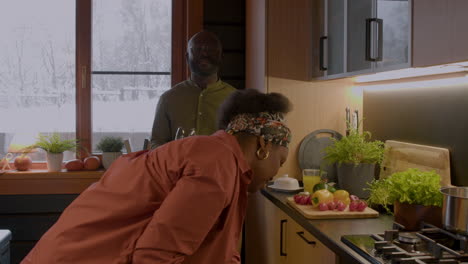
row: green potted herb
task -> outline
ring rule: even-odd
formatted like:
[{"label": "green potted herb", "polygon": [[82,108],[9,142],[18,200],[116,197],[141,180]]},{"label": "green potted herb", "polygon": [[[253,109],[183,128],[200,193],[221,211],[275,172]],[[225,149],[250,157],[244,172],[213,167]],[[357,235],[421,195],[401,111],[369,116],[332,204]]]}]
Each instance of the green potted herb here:
[{"label": "green potted herb", "polygon": [[351,129],[349,135],[344,136],[340,139],[330,138],[333,142],[332,144],[324,149],[325,153],[324,160],[331,164],[337,164],[337,170],[338,184],[340,188],[348,190],[349,192],[362,198],[367,198],[369,194],[368,190],[364,190],[366,183],[371,182],[374,178],[375,165],[382,162],[384,154],[384,143],[378,140],[374,141],[370,140],[371,136],[370,132],[359,133],[358,129]]},{"label": "green potted herb", "polygon": [[397,172],[392,174],[386,178],[372,181],[369,185],[370,196],[368,200],[370,205],[381,205],[390,213],[389,205],[394,205],[395,221],[403,225],[408,229],[418,229],[421,220],[441,227],[441,222],[443,195],[440,191],[440,175],[433,171],[425,172],[415,168],[411,168],[402,172]]},{"label": "green potted herb", "polygon": [[123,139],[119,137],[105,136],[100,141],[96,146],[97,150],[103,151],[102,152],[102,162],[105,169],[108,169],[114,160],[118,158],[118,157],[122,155],[122,149],[124,145],[124,143]]},{"label": "green potted herb", "polygon": [[50,135],[39,135],[36,142],[32,145],[36,148],[43,149],[47,154],[47,165],[49,171],[60,171],[62,167],[63,157],[63,152],[68,151],[74,151],[78,148],[78,143],[76,139],[61,139],[60,134],[55,132]]}]

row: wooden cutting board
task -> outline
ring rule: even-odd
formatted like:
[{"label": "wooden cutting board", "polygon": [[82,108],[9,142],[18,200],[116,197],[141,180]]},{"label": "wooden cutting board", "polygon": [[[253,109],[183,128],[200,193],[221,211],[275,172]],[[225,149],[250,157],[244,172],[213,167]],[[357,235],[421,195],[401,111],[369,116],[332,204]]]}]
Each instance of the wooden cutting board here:
[{"label": "wooden cutting board", "polygon": [[383,163],[382,164],[380,173],[380,177],[383,178],[387,177],[393,173],[407,170],[409,168],[417,168],[423,171],[431,171],[433,170],[441,176],[441,186],[451,186],[450,163],[449,150],[445,148],[414,144],[390,140],[385,141],[386,150]]},{"label": "wooden cutting board", "polygon": [[330,210],[325,211],[321,211],[317,208],[313,208],[312,205],[299,205],[295,203],[293,197],[287,197],[287,203],[291,206],[297,210],[305,217],[309,219],[335,219],[358,218],[375,218],[379,216],[379,213],[371,208],[367,207],[364,211],[360,212],[353,211],[349,211],[349,206],[344,211]]}]

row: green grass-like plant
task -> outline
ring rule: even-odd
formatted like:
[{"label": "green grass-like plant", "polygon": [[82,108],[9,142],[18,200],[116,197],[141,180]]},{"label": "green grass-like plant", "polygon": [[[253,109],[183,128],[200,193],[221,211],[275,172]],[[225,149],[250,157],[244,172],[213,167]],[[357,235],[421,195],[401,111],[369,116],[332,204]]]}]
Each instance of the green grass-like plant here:
[{"label": "green grass-like plant", "polygon": [[381,205],[390,213],[388,206],[394,204],[395,201],[402,203],[414,204],[428,206],[437,206],[441,207],[443,202],[443,194],[439,191],[441,187],[440,182],[440,175],[434,171],[426,172],[414,168],[410,168],[405,171],[393,173],[389,177],[382,179],[372,181],[369,185],[370,196],[368,200],[370,205]]},{"label": "green grass-like plant", "polygon": [[96,148],[101,151],[104,152],[121,152],[122,149],[124,145],[124,142],[122,138],[118,137],[106,136],[107,137],[103,137],[97,145]]},{"label": "green grass-like plant", "polygon": [[40,148],[47,152],[52,153],[62,153],[65,151],[74,151],[77,149],[78,145],[78,141],[75,139],[64,139],[62,140],[59,133],[54,132],[53,134],[49,136],[43,135],[40,134],[37,139],[37,140],[33,146],[36,148]]},{"label": "green grass-like plant", "polygon": [[325,153],[324,159],[331,164],[334,163],[340,164],[345,163],[353,164],[357,165],[361,163],[375,163],[379,164],[382,162],[384,155],[384,143],[378,140],[370,141],[371,133],[367,132],[359,133],[358,129],[351,129],[349,135],[343,137],[339,140],[332,138],[333,144],[324,149]]}]

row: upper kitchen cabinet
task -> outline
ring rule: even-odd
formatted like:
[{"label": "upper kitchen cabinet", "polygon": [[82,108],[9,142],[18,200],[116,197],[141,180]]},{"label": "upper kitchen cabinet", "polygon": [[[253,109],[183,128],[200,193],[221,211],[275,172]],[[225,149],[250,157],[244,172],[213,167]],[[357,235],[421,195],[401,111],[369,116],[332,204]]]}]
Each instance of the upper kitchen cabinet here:
[{"label": "upper kitchen cabinet", "polygon": [[468,24],[468,17],[465,13],[468,9],[468,1],[463,0],[322,0],[324,7],[324,34],[320,39],[325,39],[319,58],[324,58],[322,68],[325,79],[357,75],[361,74],[414,67],[419,67],[444,64],[468,60],[468,35],[466,31]]},{"label": "upper kitchen cabinet", "polygon": [[320,69],[329,75],[335,75],[345,73],[345,49],[344,51],[345,43],[345,24],[346,26],[344,14],[345,12],[345,1],[341,0],[321,0],[324,7],[324,13],[323,34],[320,38],[320,46],[319,61]]},{"label": "upper kitchen cabinet", "polygon": [[296,0],[292,1],[278,0],[266,0],[266,72],[268,76],[307,81],[317,77],[323,76],[323,72],[320,68],[319,62],[320,48],[320,36],[323,36],[323,8],[322,1],[310,0]]},{"label": "upper kitchen cabinet", "polygon": [[324,34],[321,38],[327,41],[321,43],[323,47],[320,54],[320,61],[325,78],[332,78],[348,76],[372,72],[389,70],[409,67],[411,26],[411,6],[409,0],[322,0],[325,12]]},{"label": "upper kitchen cabinet", "polygon": [[465,13],[468,9],[468,0],[296,0],[292,1],[278,0],[265,0],[265,57],[265,72],[267,76],[299,80],[330,79],[398,69],[436,65],[468,60],[468,35],[465,30],[468,26],[468,17]]},{"label": "upper kitchen cabinet", "polygon": [[468,26],[468,18],[467,14],[468,8],[468,1],[464,0],[413,0],[413,61],[412,65],[416,67],[450,63],[468,60],[468,35],[466,29]]}]

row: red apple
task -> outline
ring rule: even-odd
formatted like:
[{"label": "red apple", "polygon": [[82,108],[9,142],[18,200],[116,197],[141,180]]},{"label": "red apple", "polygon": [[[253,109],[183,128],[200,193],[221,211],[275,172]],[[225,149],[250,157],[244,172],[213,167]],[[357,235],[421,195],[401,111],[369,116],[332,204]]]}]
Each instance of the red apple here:
[{"label": "red apple", "polygon": [[30,169],[32,165],[32,161],[30,157],[26,155],[22,155],[17,157],[16,157],[14,161],[14,165],[18,171],[26,171]]},{"label": "red apple", "polygon": [[100,159],[96,156],[90,156],[84,159],[84,169],[87,170],[97,170],[101,165]]},{"label": "red apple", "polygon": [[68,171],[78,171],[83,170],[84,166],[84,164],[81,160],[77,159],[72,159],[74,160],[70,160],[65,163],[65,167],[67,170]]}]

